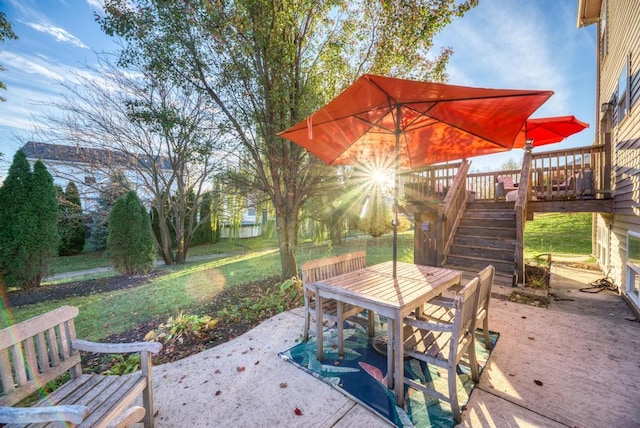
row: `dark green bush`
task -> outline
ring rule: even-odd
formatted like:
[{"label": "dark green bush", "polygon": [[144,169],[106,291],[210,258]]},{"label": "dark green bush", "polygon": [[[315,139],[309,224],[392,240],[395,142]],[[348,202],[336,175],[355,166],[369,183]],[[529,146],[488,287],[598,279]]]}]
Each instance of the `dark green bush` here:
[{"label": "dark green bush", "polygon": [[109,218],[106,255],[118,273],[135,274],[145,274],[150,272],[155,265],[156,255],[156,248],[149,217],[144,207],[133,190],[118,199],[111,210]]}]

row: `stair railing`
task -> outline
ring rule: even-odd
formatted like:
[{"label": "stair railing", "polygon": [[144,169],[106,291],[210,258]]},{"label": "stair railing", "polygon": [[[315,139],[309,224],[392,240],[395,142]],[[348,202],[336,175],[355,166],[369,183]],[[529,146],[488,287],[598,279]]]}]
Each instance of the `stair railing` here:
[{"label": "stair railing", "polygon": [[438,208],[438,214],[437,229],[438,233],[437,242],[442,245],[439,250],[440,255],[439,259],[441,264],[445,263],[455,236],[456,231],[464,213],[468,195],[466,187],[467,179],[467,174],[470,166],[469,162],[465,160],[459,167],[458,172],[453,181],[452,185],[445,198],[440,204]]},{"label": "stair railing", "polygon": [[520,286],[525,283],[524,243],[524,235],[525,225],[527,218],[527,204],[530,199],[532,194],[531,177],[531,172],[532,156],[531,147],[527,146],[523,157],[521,174],[514,208],[516,220],[516,239],[514,283]]}]

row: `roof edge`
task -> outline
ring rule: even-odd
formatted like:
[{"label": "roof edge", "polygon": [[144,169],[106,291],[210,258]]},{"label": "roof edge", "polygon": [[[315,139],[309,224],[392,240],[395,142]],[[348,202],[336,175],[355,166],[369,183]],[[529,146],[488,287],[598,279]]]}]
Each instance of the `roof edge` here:
[{"label": "roof edge", "polygon": [[577,24],[577,28],[580,28],[599,22],[602,0],[578,0],[578,9]]}]

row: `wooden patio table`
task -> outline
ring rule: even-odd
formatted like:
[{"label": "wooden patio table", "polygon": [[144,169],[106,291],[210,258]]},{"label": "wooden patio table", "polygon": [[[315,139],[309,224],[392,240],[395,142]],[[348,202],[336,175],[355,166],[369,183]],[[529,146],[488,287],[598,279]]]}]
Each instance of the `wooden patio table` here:
[{"label": "wooden patio table", "polygon": [[[388,384],[389,388],[394,390],[397,405],[404,405],[404,378],[403,319],[418,307],[455,285],[460,285],[462,278],[462,272],[457,270],[399,262],[397,262],[397,278],[392,277],[392,262],[385,262],[355,271],[339,275],[314,283],[317,301],[317,320],[322,320],[322,300],[326,298],[335,299],[339,305],[346,303],[354,305],[376,312],[388,320],[387,360]],[[317,359],[323,361],[323,324],[316,321]]]}]

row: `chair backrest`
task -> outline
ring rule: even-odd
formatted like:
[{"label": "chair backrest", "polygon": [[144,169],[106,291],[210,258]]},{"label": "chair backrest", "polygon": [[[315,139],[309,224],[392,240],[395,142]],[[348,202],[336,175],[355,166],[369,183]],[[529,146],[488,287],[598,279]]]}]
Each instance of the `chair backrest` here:
[{"label": "chair backrest", "polygon": [[457,294],[454,300],[455,314],[453,324],[453,335],[451,339],[450,359],[455,357],[458,353],[457,349],[459,345],[463,343],[465,338],[470,338],[475,329],[476,313],[479,289],[479,278],[475,277],[464,286]]},{"label": "chair backrest", "polygon": [[497,177],[498,184],[499,183],[503,183],[505,189],[506,188],[514,188],[513,178],[508,176],[504,176],[506,177]]},{"label": "chair backrest", "polygon": [[491,290],[494,278],[495,273],[495,269],[493,265],[489,265],[481,270],[478,275],[479,283],[479,287],[477,307],[477,314],[478,318],[485,316],[488,311],[489,303],[490,302]]},{"label": "chair backrest", "polygon": [[305,286],[314,282],[323,280],[340,274],[357,270],[366,267],[366,251],[358,251],[335,256],[307,261],[301,265],[302,281]]},{"label": "chair backrest", "polygon": [[48,382],[56,379],[67,371],[71,371],[73,376],[81,374],[80,361],[80,354],[72,349],[71,341],[76,339],[74,320],[78,313],[78,308],[69,306],[63,306],[49,312],[0,330],[0,379],[1,383],[0,400],[0,406],[12,406],[37,391],[40,387]]}]

